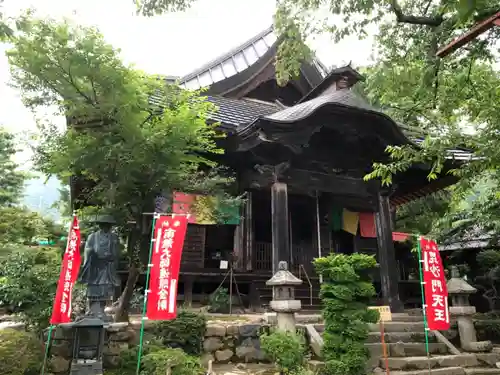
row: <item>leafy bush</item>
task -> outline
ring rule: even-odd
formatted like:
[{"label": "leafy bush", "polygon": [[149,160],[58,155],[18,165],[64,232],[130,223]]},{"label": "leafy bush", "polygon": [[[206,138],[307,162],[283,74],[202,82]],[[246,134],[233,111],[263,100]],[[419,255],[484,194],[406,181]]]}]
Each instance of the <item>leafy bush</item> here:
[{"label": "leafy bush", "polygon": [[293,332],[286,332],[277,330],[270,334],[264,334],[260,336],[261,347],[266,356],[276,364],[280,372],[286,374],[297,374],[302,372],[306,350],[304,338]]},{"label": "leafy bush", "polygon": [[15,251],[0,263],[0,307],[10,308],[19,313],[23,321],[29,326],[39,331],[48,326],[54,296],[57,286],[60,268],[60,255],[58,251],[51,248],[36,248],[29,251]]},{"label": "leafy bush", "polygon": [[154,334],[166,347],[183,349],[188,355],[200,355],[202,352],[203,343],[206,327],[206,317],[202,314],[182,310],[180,310],[176,319],[169,321],[161,321],[156,324]]},{"label": "leafy bush", "polygon": [[209,312],[216,313],[225,313],[229,312],[230,301],[230,297],[227,289],[221,287],[211,294],[209,298]]},{"label": "leafy bush", "polygon": [[370,300],[375,294],[375,290],[371,281],[368,276],[371,269],[375,268],[376,264],[374,257],[363,254],[353,254],[348,256],[343,254],[332,254],[327,257],[317,258],[314,263],[319,274],[323,275],[323,282],[321,286],[320,297],[322,301],[325,326],[323,354],[325,362],[325,375],[357,375],[365,373],[365,365],[370,355],[364,345],[369,332],[368,323],[376,323],[379,317],[378,312],[367,308]]},{"label": "leafy bush", "polygon": [[[161,342],[157,340],[151,340],[143,343],[141,366],[140,375],[164,375],[169,366],[171,369],[171,375],[195,375],[203,372],[198,358],[188,355],[180,349],[165,348]],[[106,369],[105,374],[114,375],[135,375],[138,357],[138,347],[134,347],[120,353],[120,358],[117,369]]]},{"label": "leafy bush", "polygon": [[40,368],[44,358],[43,345],[37,338],[29,333],[18,331],[11,329],[0,330],[0,375],[36,375],[40,372]]},{"label": "leafy bush", "polygon": [[474,318],[474,325],[476,329],[479,342],[480,341],[487,340],[491,341],[495,344],[500,343],[500,313],[496,312],[489,312],[482,314],[475,314]]},{"label": "leafy bush", "polygon": [[203,370],[200,363],[200,360],[196,357],[188,355],[180,349],[167,348],[157,351],[155,351],[144,356],[142,362],[142,366],[141,375],[163,375],[167,373],[167,369],[171,367],[171,375],[192,375],[203,374]]},{"label": "leafy bush", "polygon": [[[135,375],[136,371],[138,356],[138,346],[122,351],[121,351],[119,355],[119,360],[118,364],[117,369],[106,369],[106,374],[125,375]],[[143,343],[142,358],[150,354],[164,349],[162,343],[157,340],[148,340]]]}]

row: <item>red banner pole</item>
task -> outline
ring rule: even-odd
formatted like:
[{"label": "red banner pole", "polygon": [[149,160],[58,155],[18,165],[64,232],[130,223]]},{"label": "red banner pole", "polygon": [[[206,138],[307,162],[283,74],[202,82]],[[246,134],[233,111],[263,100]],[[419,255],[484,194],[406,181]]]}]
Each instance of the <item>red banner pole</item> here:
[{"label": "red banner pole", "polygon": [[[41,375],[45,374],[46,363],[48,358],[53,331],[57,324],[69,321],[71,312],[71,292],[78,274],[81,261],[80,254],[80,242],[81,240],[77,215],[74,211],[68,234],[67,242],[61,266],[61,270],[54,300],[45,350],[44,358],[41,371]],[[67,316],[61,314],[61,310],[63,302],[63,295],[67,295],[68,300],[65,306]],[[66,280],[66,275],[69,271],[69,280]],[[71,270],[68,265],[71,260]],[[75,254],[77,255],[75,262]]]},{"label": "red banner pole", "polygon": [[142,354],[145,318],[148,297],[149,291],[150,293],[149,286],[150,276],[151,262],[153,247],[155,240],[155,232],[156,222],[160,215],[154,212],[151,233],[151,239],[148,260],[147,268],[146,281],[144,292],[144,296],[143,309],[141,317],[141,324],[139,345],[138,354],[138,358],[136,370],[136,375],[140,375],[140,367]]}]

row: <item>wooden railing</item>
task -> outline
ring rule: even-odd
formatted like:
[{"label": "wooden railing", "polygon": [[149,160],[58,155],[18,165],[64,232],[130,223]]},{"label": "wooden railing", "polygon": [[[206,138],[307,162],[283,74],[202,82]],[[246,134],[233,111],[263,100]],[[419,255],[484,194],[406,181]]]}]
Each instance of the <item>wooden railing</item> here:
[{"label": "wooden railing", "polygon": [[253,261],[253,269],[259,271],[265,271],[272,270],[272,244],[263,242],[254,242]]},{"label": "wooden railing", "polygon": [[310,297],[310,306],[314,305],[313,304],[313,287],[310,279],[307,273],[307,272],[302,264],[299,265],[298,278],[301,279],[302,279],[302,272],[303,272],[309,285]]},{"label": "wooden railing", "polygon": [[[306,269],[309,275],[315,274],[314,268],[312,262],[317,256],[317,248],[313,245],[299,245],[293,244],[291,249],[292,255],[292,262],[289,262],[290,271],[295,274],[298,274],[301,267],[304,272]],[[272,270],[272,244],[265,242],[254,242],[253,261],[253,269],[259,271],[268,271]],[[322,253],[326,254],[330,251],[327,249],[323,249]]]}]

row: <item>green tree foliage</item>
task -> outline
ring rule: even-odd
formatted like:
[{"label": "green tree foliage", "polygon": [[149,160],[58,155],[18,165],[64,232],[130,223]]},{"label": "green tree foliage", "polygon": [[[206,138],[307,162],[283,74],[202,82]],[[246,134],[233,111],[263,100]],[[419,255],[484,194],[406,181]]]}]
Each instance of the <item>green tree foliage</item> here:
[{"label": "green tree foliage", "polygon": [[2,11],[2,6],[3,0],[0,0],[0,41],[2,41],[6,38],[12,35],[12,30],[9,26],[6,20]]},{"label": "green tree foliage", "polygon": [[0,244],[16,243],[31,244],[33,243],[36,237],[44,231],[44,223],[42,218],[39,214],[21,206],[11,206],[9,207],[4,207],[0,209],[1,218],[0,225]]},{"label": "green tree foliage", "polygon": [[40,331],[48,326],[58,279],[60,267],[60,255],[58,251],[43,248],[33,249],[22,251],[14,251],[5,259],[0,262],[0,306],[8,308],[19,313],[22,319],[28,326]]},{"label": "green tree foliage", "polygon": [[40,241],[46,241],[52,244],[56,244],[65,233],[65,229],[59,224],[55,223],[52,219],[43,217],[39,213],[32,211],[26,207],[22,206],[12,206],[0,208],[0,213],[1,217],[0,224],[0,246],[12,245],[13,244],[36,245]]},{"label": "green tree foliage", "polygon": [[483,295],[488,301],[490,310],[494,311],[497,310],[500,300],[500,296],[498,292],[500,281],[500,250],[488,249],[479,252],[476,257],[476,260],[479,266],[479,270],[482,275],[476,278],[475,282],[480,285],[484,292]]},{"label": "green tree foliage", "polygon": [[376,262],[373,256],[362,254],[354,254],[349,256],[342,254],[332,254],[327,257],[317,258],[314,262],[317,272],[323,276],[323,282],[321,286],[320,297],[322,301],[325,326],[323,354],[325,362],[325,374],[332,375],[356,375],[364,373],[369,354],[364,345],[369,332],[368,323],[376,323],[379,317],[378,312],[367,308],[371,299],[375,294],[375,290],[368,273],[376,267]]},{"label": "green tree foliage", "polygon": [[17,20],[17,31],[10,40],[12,47],[7,53],[15,85],[20,89],[25,104],[32,109],[54,105],[67,118],[70,126],[65,132],[50,124],[41,124],[40,129],[41,134],[35,156],[35,167],[47,175],[55,175],[64,180],[71,176],[79,176],[88,182],[85,186],[86,205],[104,207],[115,215],[120,223],[135,222],[131,237],[129,277],[117,316],[123,319],[139,273],[138,255],[141,249],[147,248],[150,230],[144,226],[143,213],[154,211],[154,199],[159,193],[176,189],[186,192],[197,192],[223,195],[220,190],[233,180],[219,174],[215,164],[206,155],[221,153],[215,144],[216,134],[213,127],[206,125],[207,115],[213,108],[199,93],[186,91],[124,64],[117,50],[107,43],[97,29],[75,26],[67,22],[59,22],[49,19],[37,19],[28,14]]},{"label": "green tree foliage", "polygon": [[441,219],[449,210],[452,192],[445,190],[419,199],[406,204],[397,209],[396,222],[396,231],[409,233],[428,234],[436,230],[435,223]]},{"label": "green tree foliage", "polygon": [[[277,4],[275,19],[276,33],[282,37],[278,51],[277,65],[279,83],[284,83],[299,72],[300,62],[312,57],[311,51],[305,42],[310,37],[322,33],[330,33],[336,42],[350,35],[355,35],[361,38],[366,37],[370,26],[375,25],[380,27],[380,37],[386,37],[399,47],[400,58],[413,54],[412,50],[425,48],[427,53],[419,58],[418,64],[423,62],[422,66],[413,66],[423,73],[428,83],[434,81],[435,71],[438,64],[435,54],[439,46],[470,27],[475,22],[495,13],[500,9],[496,0],[473,1],[461,0],[434,1],[424,0],[411,1],[397,0],[376,0],[368,2],[361,0],[336,1],[332,0],[279,0]],[[151,16],[168,12],[185,10],[193,4],[196,0],[134,0],[141,14]],[[464,55],[473,56],[478,52],[491,56],[489,50],[499,32],[492,31],[485,40],[477,43]],[[418,82],[422,77],[421,73],[413,78]],[[403,34],[411,38],[401,38]]]},{"label": "green tree foliage", "polygon": [[59,198],[52,206],[52,208],[54,208],[58,210],[60,214],[63,218],[68,219],[72,216],[72,211],[70,195],[70,190],[69,186],[65,185],[63,187],[58,189],[59,191]]},{"label": "green tree foliage", "polygon": [[0,128],[0,245],[4,245],[8,243],[30,243],[42,227],[41,218],[35,213],[19,205],[19,201],[22,196],[23,189],[26,176],[23,172],[19,171],[18,166],[13,159],[18,147],[14,135],[4,129]]},{"label": "green tree foliage", "polygon": [[0,208],[12,206],[18,203],[22,193],[25,180],[25,175],[18,170],[18,165],[14,162],[13,157],[17,151],[17,147],[14,135],[11,133],[0,127]]}]

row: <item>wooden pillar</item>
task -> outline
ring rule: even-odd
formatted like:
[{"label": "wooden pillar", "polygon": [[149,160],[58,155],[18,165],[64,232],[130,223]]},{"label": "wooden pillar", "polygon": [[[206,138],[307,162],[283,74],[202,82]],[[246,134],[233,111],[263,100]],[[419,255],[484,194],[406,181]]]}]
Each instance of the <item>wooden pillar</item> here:
[{"label": "wooden pillar", "polygon": [[381,281],[381,287],[384,303],[390,306],[393,313],[402,312],[404,308],[399,296],[399,276],[392,236],[391,211],[390,207],[389,196],[380,194],[379,196],[378,211],[376,215],[376,225],[378,249],[378,261],[380,269]]},{"label": "wooden pillar", "polygon": [[254,235],[253,214],[253,209],[252,192],[247,191],[246,200],[244,207],[243,221],[244,233],[244,241],[243,268],[249,271],[253,270],[253,253]]},{"label": "wooden pillar", "polygon": [[[243,220],[240,219],[240,223],[235,227],[234,231],[233,250],[234,248],[233,254],[234,252],[233,266],[235,270],[243,270],[245,262],[244,261],[245,254],[244,247],[244,225]],[[240,213],[240,217],[242,216]]]},{"label": "wooden pillar", "polygon": [[188,276],[185,278],[184,285],[184,304],[187,306],[192,306],[193,298],[193,289],[194,279],[192,276]]},{"label": "wooden pillar", "polygon": [[288,211],[288,203],[287,186],[285,183],[275,182],[271,187],[272,229],[272,267],[273,275],[278,269],[278,265],[279,261],[285,261],[290,264],[290,249],[289,234]]}]

